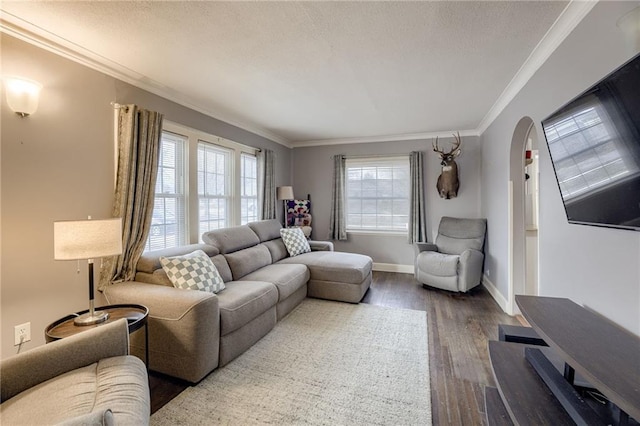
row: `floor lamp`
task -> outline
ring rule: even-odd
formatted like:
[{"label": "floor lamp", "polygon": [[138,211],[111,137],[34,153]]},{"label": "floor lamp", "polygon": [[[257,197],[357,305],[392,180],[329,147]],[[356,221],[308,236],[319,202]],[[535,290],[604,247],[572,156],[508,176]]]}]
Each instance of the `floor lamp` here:
[{"label": "floor lamp", "polygon": [[288,227],[287,218],[287,200],[294,200],[293,190],[292,186],[283,186],[281,187],[277,187],[277,199],[283,201],[284,211],[283,224],[286,229]]},{"label": "floor lamp", "polygon": [[54,221],[54,260],[88,260],[89,296],[89,312],[75,318],[74,324],[78,326],[92,325],[103,322],[109,317],[107,312],[94,312],[94,271],[93,267],[94,259],[122,254],[122,219],[69,221]]}]

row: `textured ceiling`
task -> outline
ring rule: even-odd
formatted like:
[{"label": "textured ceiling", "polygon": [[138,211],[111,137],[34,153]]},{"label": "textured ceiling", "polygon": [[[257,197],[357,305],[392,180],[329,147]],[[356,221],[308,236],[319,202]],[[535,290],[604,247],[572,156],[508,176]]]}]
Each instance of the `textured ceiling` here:
[{"label": "textured ceiling", "polygon": [[374,137],[476,129],[568,3],[559,1],[437,2],[19,2],[3,1],[0,8],[15,22],[108,65],[137,80],[216,117],[292,142]]}]

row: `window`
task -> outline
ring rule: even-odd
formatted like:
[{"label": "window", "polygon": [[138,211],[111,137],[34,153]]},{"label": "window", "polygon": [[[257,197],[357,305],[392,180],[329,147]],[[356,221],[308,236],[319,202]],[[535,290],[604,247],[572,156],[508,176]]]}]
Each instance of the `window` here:
[{"label": "window", "polygon": [[545,124],[545,131],[552,156],[554,160],[559,183],[563,197],[568,200],[595,189],[612,183],[637,171],[637,167],[629,164],[625,160],[618,136],[607,113],[601,104],[595,99],[552,123]]},{"label": "window", "polygon": [[229,226],[229,217],[231,201],[231,185],[230,181],[232,177],[230,164],[231,154],[229,150],[201,141],[198,144],[198,164],[197,168],[198,180],[199,222],[199,234]]},{"label": "window", "polygon": [[185,244],[187,240],[186,223],[186,204],[184,174],[184,149],[187,141],[184,137],[167,132],[163,132],[161,138],[159,160],[157,175],[154,206],[150,231],[145,250],[156,250]]},{"label": "window", "polygon": [[260,216],[258,201],[257,174],[257,149],[178,125],[165,120],[163,126],[152,223],[150,232],[144,251],[162,249],[192,243],[202,242],[201,238],[202,234],[211,230],[238,225],[257,220]]},{"label": "window", "polygon": [[258,205],[257,182],[257,160],[256,156],[243,153],[241,155],[241,170],[240,174],[241,186],[241,211],[240,209],[241,224],[245,224],[254,221],[258,220]]},{"label": "window", "polygon": [[346,231],[402,232],[406,233],[408,229],[410,184],[409,173],[409,157],[395,157],[389,158],[346,159]]}]

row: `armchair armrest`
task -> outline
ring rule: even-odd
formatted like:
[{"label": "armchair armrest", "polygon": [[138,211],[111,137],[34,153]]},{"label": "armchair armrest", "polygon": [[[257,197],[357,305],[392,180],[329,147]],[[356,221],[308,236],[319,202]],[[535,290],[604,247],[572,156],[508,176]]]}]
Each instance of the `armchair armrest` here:
[{"label": "armchair armrest", "polygon": [[459,291],[466,291],[476,286],[481,282],[482,274],[482,270],[484,258],[484,254],[480,251],[473,249],[467,249],[461,253],[460,258],[459,281]]},{"label": "armchair armrest", "polygon": [[334,251],[334,246],[332,242],[326,241],[316,241],[310,240],[309,243],[310,247],[312,251]]},{"label": "armchair armrest", "polygon": [[1,401],[3,402],[23,391],[59,375],[94,363],[105,358],[127,355],[129,351],[129,336],[127,322],[124,318],[77,334],[2,360],[0,366],[0,374],[2,378]]},{"label": "armchair armrest", "polygon": [[424,251],[438,251],[438,248],[436,244],[432,243],[427,243],[417,242],[419,243],[415,243],[415,248],[416,254],[417,254]]},{"label": "armchair armrest", "polygon": [[[138,282],[125,282],[108,286],[103,292],[109,303],[132,303],[144,305],[149,309],[148,327],[149,337],[149,363],[150,369],[195,383],[199,381],[207,374],[218,366],[220,331],[219,299],[215,294],[203,291],[185,290],[161,285]],[[131,338],[131,348],[133,353],[141,357],[144,353],[145,343],[141,336],[135,332]]]}]

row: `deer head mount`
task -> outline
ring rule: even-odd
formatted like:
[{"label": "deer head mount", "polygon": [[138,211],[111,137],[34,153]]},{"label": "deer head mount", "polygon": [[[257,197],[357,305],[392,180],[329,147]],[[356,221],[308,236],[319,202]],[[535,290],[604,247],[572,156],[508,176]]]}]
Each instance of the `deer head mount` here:
[{"label": "deer head mount", "polygon": [[455,141],[450,151],[445,152],[438,147],[438,136],[433,144],[433,150],[437,153],[441,160],[442,171],[437,181],[437,189],[440,196],[442,198],[448,199],[456,197],[459,188],[458,171],[457,165],[454,160],[461,152],[460,147],[461,139],[458,131],[458,135],[454,134]]}]

